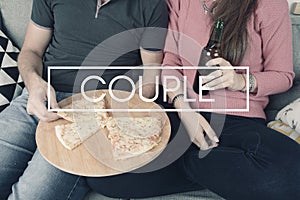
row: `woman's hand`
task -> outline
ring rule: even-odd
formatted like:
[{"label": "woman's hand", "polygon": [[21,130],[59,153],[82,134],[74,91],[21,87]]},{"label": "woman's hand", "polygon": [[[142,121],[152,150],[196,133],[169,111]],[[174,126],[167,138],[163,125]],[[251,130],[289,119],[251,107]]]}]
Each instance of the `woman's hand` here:
[{"label": "woman's hand", "polygon": [[179,115],[182,121],[183,122],[192,142],[198,146],[201,150],[207,150],[211,148],[217,147],[218,145],[219,140],[214,131],[206,120],[201,114],[194,112],[183,112]]},{"label": "woman's hand", "polygon": [[[179,112],[178,114],[186,129],[192,142],[196,145],[202,150],[207,150],[214,147],[218,146],[219,139],[214,131],[206,120],[201,114],[192,111],[190,112]],[[181,95],[180,97],[175,99],[175,102],[173,99],[174,107],[177,109],[182,109],[187,110],[191,109],[189,103],[184,101],[184,99]],[[169,96],[172,100],[176,95],[169,93]]]},{"label": "woman's hand", "polygon": [[246,80],[243,74],[240,74],[236,73],[231,64],[226,60],[222,58],[216,58],[211,60],[206,63],[207,66],[215,66],[228,67],[228,69],[223,69],[217,70],[211,73],[207,76],[208,77],[203,79],[204,83],[203,87],[206,87],[212,90],[222,89],[226,88],[233,91],[239,91],[245,89],[246,85]]}]

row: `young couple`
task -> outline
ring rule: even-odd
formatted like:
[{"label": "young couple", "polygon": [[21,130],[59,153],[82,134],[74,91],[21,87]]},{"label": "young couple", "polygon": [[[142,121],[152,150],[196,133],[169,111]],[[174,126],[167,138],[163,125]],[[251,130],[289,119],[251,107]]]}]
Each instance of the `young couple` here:
[{"label": "young couple", "polygon": [[[297,160],[300,155],[300,148],[298,144],[287,137],[266,127],[264,109],[268,103],[268,96],[288,90],[292,85],[294,76],[292,58],[292,36],[287,0],[167,0],[89,0],[85,1],[77,0],[33,0],[32,14],[18,64],[26,86],[22,95],[0,114],[0,199],[82,199],[91,188],[99,193],[112,197],[131,198],[156,196],[202,189],[206,188],[226,199],[273,199],[300,198],[300,164]],[[250,92],[249,112],[229,112],[225,113],[203,112],[199,113],[195,112],[169,113],[173,138],[164,152],[153,163],[166,164],[157,170],[146,170],[152,163],[134,172],[103,178],[80,177],[60,171],[44,160],[36,148],[35,139],[35,130],[39,120],[50,121],[58,119],[57,114],[48,112],[44,104],[47,98],[51,98],[51,107],[56,109],[58,101],[71,95],[76,72],[72,71],[63,71],[53,74],[51,97],[47,97],[47,83],[45,73],[47,66],[80,66],[92,50],[108,38],[124,31],[146,27],[169,28],[165,44],[164,51],[160,51],[164,43],[161,37],[165,37],[146,30],[139,34],[135,44],[138,48],[115,59],[112,65],[149,65],[161,63],[165,66],[197,66],[202,49],[208,42],[213,24],[218,18],[224,21],[221,50],[221,57],[210,60],[205,65],[212,66],[217,65],[230,67],[226,70],[216,70],[212,75],[219,78],[205,84],[224,100],[224,107],[234,109],[243,108],[246,102],[244,90]],[[212,105],[204,102],[190,104],[183,95],[183,88],[179,87],[167,94],[176,109],[208,109]],[[166,68],[162,70],[161,77],[175,76],[182,82],[186,76],[189,81],[188,98],[198,97],[191,87],[194,81],[196,70],[180,70]],[[249,66],[250,80],[247,89],[245,71],[231,69],[230,66]],[[107,65],[106,52],[100,52],[96,60],[97,65]],[[108,48],[117,52],[128,45],[124,42]],[[148,39],[162,45],[152,49]],[[171,89],[178,82],[170,80],[167,84]],[[161,72],[153,70],[153,74],[143,75],[148,78]],[[153,95],[153,89],[150,84],[147,95]],[[108,76],[117,75],[109,72]],[[168,161],[169,155],[174,159]]]}]

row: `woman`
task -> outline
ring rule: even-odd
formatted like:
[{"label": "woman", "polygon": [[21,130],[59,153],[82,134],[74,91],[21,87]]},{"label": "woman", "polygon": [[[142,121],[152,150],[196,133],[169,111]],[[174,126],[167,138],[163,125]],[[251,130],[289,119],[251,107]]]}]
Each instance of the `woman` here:
[{"label": "woman", "polygon": [[[283,0],[274,1],[270,0],[203,0],[182,1],[170,0],[170,29],[174,30],[168,36],[164,65],[179,66],[197,65],[201,50],[206,44],[209,38],[212,25],[216,19],[222,19],[224,23],[221,50],[222,57],[213,59],[207,62],[208,66],[218,65],[223,66],[249,66],[250,75],[249,88],[246,88],[246,73],[240,70],[218,70],[209,74],[213,77],[220,77],[208,83],[211,78],[204,79],[205,86],[217,92],[214,97],[224,96],[225,101],[224,108],[241,109],[247,100],[244,91],[250,90],[249,112],[229,112],[225,114],[193,113],[180,113],[182,122],[186,125],[189,134],[195,145],[184,155],[184,159],[187,176],[193,181],[217,193],[227,199],[271,199],[300,198],[300,173],[299,162],[295,160],[300,154],[300,147],[292,140],[266,127],[264,109],[268,102],[268,95],[284,92],[291,87],[294,75],[292,65],[292,45],[291,26],[287,2]],[[208,109],[212,105],[204,102],[190,104],[185,101],[182,95],[183,91],[180,87],[178,91],[168,93],[176,108],[191,108]],[[174,75],[182,79],[183,75],[194,82],[195,71],[187,70],[178,71],[167,69],[163,71],[163,77],[167,75]],[[196,145],[202,149],[206,149],[216,146],[206,157],[199,159]],[[208,122],[212,116],[211,125],[213,130],[203,122],[203,116]],[[196,97],[195,91],[188,89],[189,98]],[[220,135],[219,142],[214,137],[215,132]],[[174,87],[174,82],[169,81],[168,88]],[[191,45],[191,40],[196,41],[196,45]],[[209,136],[209,140],[205,139],[205,132]],[[224,128],[219,130],[220,123]],[[197,52],[197,45],[201,47]]]},{"label": "woman", "polygon": [[[109,196],[120,197],[144,197],[174,193],[198,189],[202,187],[212,191],[227,199],[300,199],[300,163],[295,159],[300,157],[300,149],[299,145],[287,137],[266,127],[264,109],[268,103],[268,95],[284,92],[291,87],[294,74],[292,68],[292,47],[291,24],[286,0],[214,0],[169,0],[170,21],[163,66],[198,66],[201,50],[208,41],[213,24],[216,19],[222,19],[224,23],[221,50],[221,57],[210,60],[205,64],[209,66],[221,65],[229,68],[213,71],[209,77],[204,78],[204,85],[213,90],[202,99],[214,98],[219,103],[215,104],[199,99],[192,87],[195,78],[196,70],[190,69],[184,69],[180,70],[165,68],[162,73],[162,80],[166,77],[175,76],[182,81],[188,80],[188,84],[176,88],[177,82],[169,78],[164,87],[174,89],[167,93],[175,108],[182,109],[206,109],[217,108],[230,109],[230,112],[223,113],[219,112],[182,112],[177,114],[186,128],[187,134],[193,143],[183,155],[169,166],[157,171],[140,174],[136,173],[126,174],[100,179],[87,180],[94,189]],[[183,135],[174,127],[180,124],[176,115],[170,114],[170,118],[173,128],[173,135]],[[234,70],[232,66],[249,66],[250,76],[249,85],[246,84],[246,70]],[[249,111],[237,112],[235,110],[245,108],[247,100],[246,92],[250,92]],[[188,89],[188,98],[197,100],[191,103],[187,102],[184,89],[186,85]],[[121,187],[126,184],[126,190]],[[112,185],[114,189],[107,189]],[[178,145],[178,148],[185,149]]]}]

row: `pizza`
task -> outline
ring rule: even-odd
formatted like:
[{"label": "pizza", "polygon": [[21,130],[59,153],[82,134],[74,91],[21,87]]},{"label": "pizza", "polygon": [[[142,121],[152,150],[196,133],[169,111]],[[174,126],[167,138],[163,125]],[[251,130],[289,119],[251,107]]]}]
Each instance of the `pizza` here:
[{"label": "pizza", "polygon": [[135,137],[143,138],[152,136],[153,135],[159,135],[161,131],[162,127],[162,120],[156,117],[119,117],[114,119],[117,126],[121,129],[123,133],[130,136]]},{"label": "pizza", "polygon": [[157,117],[109,117],[108,113],[103,111],[98,112],[90,109],[105,109],[106,107],[105,100],[96,103],[86,102],[81,100],[77,100],[63,108],[68,109],[88,109],[93,112],[58,112],[57,114],[70,123],[56,126],[55,128],[56,136],[63,146],[70,150],[74,149],[80,145],[90,137],[99,131],[105,134],[111,145],[113,158],[116,160],[122,160],[140,155],[152,149],[160,143],[161,139],[161,133],[163,125],[162,120]]},{"label": "pizza", "polygon": [[91,123],[87,121],[83,121],[80,123],[72,123],[60,125],[55,126],[55,132],[58,139],[62,145],[66,148],[70,150],[74,149],[80,145],[99,130],[99,125],[96,123]]},{"label": "pizza", "polygon": [[106,104],[105,99],[95,103],[90,102],[81,100],[78,100],[72,101],[72,103],[62,108],[63,109],[73,109],[88,110],[86,111],[81,112],[73,111],[67,112],[63,111],[59,111],[58,110],[57,115],[68,121],[73,122],[78,121],[80,120],[75,120],[82,115],[83,116],[87,117],[87,115],[91,115],[91,117],[95,117],[99,122],[100,125],[103,125],[102,121],[105,121],[108,117],[108,113],[104,111],[95,111],[97,110],[106,108]]},{"label": "pizza", "polygon": [[[112,149],[112,153],[115,160],[122,160],[140,155],[152,149],[157,146],[161,139],[160,132],[152,132],[151,129],[146,129],[150,127],[144,125],[150,120],[148,117],[134,118],[114,118],[110,117],[107,121],[106,125],[107,133],[107,137],[111,144]],[[157,128],[153,130],[161,129],[161,127],[158,128],[159,124],[155,125],[153,123],[152,126]],[[139,131],[143,130],[147,133],[140,133]],[[155,121],[158,119],[150,119]]]},{"label": "pizza", "polygon": [[81,144],[87,139],[97,132],[100,128],[105,126],[106,120],[108,117],[108,113],[104,111],[93,111],[96,109],[106,109],[105,100],[96,103],[86,102],[81,100],[77,100],[72,102],[73,103],[68,105],[62,108],[65,109],[85,109],[89,111],[79,112],[74,111],[70,112],[66,112],[60,111],[56,113],[68,122],[73,122],[65,125],[59,125],[55,127],[56,135],[58,139],[67,149],[72,150]]}]

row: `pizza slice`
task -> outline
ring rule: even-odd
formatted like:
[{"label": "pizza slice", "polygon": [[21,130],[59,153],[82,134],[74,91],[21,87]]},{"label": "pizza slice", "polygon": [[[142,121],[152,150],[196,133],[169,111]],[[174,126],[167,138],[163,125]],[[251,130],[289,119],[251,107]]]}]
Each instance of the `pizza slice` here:
[{"label": "pizza slice", "polygon": [[56,135],[61,144],[66,148],[70,150],[74,149],[80,145],[99,130],[99,126],[97,122],[95,121],[90,121],[86,119],[76,123],[72,123],[61,125],[59,125],[55,126],[55,129]]},{"label": "pizza slice", "polygon": [[70,123],[72,124],[59,125],[55,126],[55,129],[56,135],[61,144],[66,148],[70,150],[72,150],[78,146],[82,143],[82,141],[79,136],[76,132],[75,125],[74,123]]},{"label": "pizza slice", "polygon": [[103,127],[105,123],[105,121],[108,117],[108,113],[104,111],[94,111],[92,110],[101,109],[105,109],[106,107],[105,99],[102,99],[104,100],[95,103],[87,102],[82,100],[78,100],[74,101],[70,104],[62,108],[65,109],[84,109],[88,111],[86,112],[71,112],[59,111],[58,110],[57,115],[70,122],[80,121],[78,119],[78,118],[82,119],[84,117],[88,117],[86,116],[91,115],[91,117],[93,117],[99,122],[99,126],[101,126]]},{"label": "pizza slice", "polygon": [[59,111],[58,113],[57,111],[57,115],[66,120],[70,122],[74,122],[74,118],[73,113],[69,112],[63,112]]},{"label": "pizza slice", "polygon": [[[108,131],[107,136],[112,146],[112,153],[115,160],[121,160],[133,157],[138,156],[152,149],[156,146],[157,146],[161,139],[160,135],[158,134],[148,134],[151,136],[145,137],[140,137],[138,131],[140,130],[133,130],[137,133],[137,137],[136,137],[132,134],[127,134],[125,133],[129,131],[123,128],[127,128],[131,126],[125,123],[130,123],[132,124],[134,120],[126,120],[123,118],[111,118],[111,117],[107,120],[106,127]],[[118,120],[121,120],[124,126],[123,127],[118,125]]]},{"label": "pizza slice", "polygon": [[141,139],[128,136],[124,135],[126,136],[120,136],[120,140],[116,141],[112,144],[113,152],[113,156],[115,160],[122,160],[133,157],[141,155],[147,152],[157,146],[160,138],[145,138]]},{"label": "pizza slice", "polygon": [[120,118],[115,118],[115,122],[120,129],[121,129],[124,134],[134,137],[144,138],[149,137],[154,135],[158,135],[161,133],[163,125],[162,120],[156,117],[118,117]]}]

